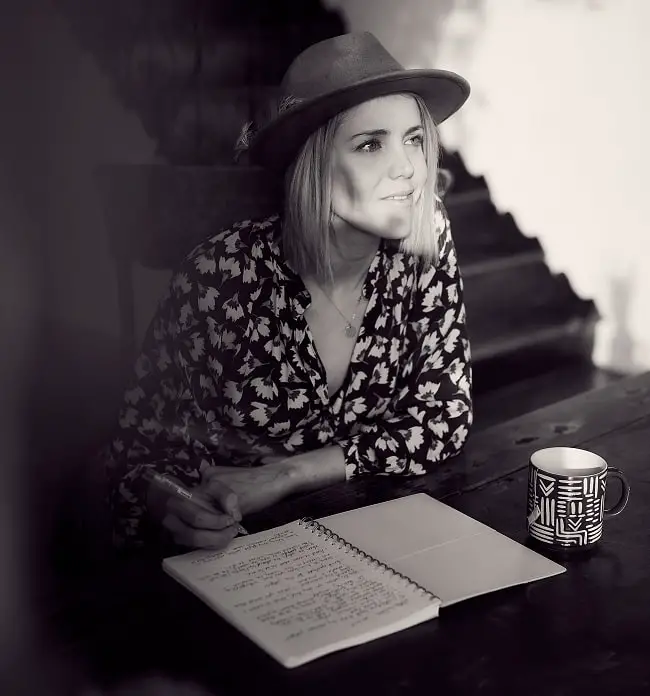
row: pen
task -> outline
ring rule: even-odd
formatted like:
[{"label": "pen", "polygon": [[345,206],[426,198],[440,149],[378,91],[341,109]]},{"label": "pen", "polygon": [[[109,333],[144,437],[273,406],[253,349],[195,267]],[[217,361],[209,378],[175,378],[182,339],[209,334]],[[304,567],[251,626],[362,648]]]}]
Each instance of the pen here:
[{"label": "pen", "polygon": [[[164,475],[154,472],[145,472],[145,478],[155,482],[171,491],[179,498],[189,500],[206,511],[214,513],[215,509],[208,501],[196,496],[190,491],[181,485]],[[239,535],[248,535],[248,531],[238,522],[237,527]]]}]

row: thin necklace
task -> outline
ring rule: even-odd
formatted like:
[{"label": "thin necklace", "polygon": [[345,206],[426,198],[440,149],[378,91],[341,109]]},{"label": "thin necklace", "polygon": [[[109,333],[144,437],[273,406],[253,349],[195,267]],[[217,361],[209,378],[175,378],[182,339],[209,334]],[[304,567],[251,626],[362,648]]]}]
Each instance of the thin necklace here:
[{"label": "thin necklace", "polygon": [[340,309],[334,301],[318,283],[319,288],[323,294],[345,321],[344,332],[347,338],[353,339],[357,336],[358,330],[356,323],[360,305],[364,297],[363,290],[363,284],[367,274],[367,271],[361,278],[357,286],[361,285],[361,290],[359,294],[354,312],[349,319]]},{"label": "thin necklace", "polygon": [[356,325],[357,316],[360,304],[363,299],[363,291],[361,291],[357,301],[355,311],[349,319],[345,315],[328,295],[324,293],[326,297],[346,322],[344,329],[344,332],[347,337],[352,339],[356,337],[358,332]]}]

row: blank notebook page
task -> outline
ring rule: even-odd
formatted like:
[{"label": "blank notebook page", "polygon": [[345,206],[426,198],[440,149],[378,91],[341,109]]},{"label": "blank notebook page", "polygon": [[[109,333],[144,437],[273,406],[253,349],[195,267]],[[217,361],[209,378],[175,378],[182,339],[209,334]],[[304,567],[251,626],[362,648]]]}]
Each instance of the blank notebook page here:
[{"label": "blank notebook page", "polygon": [[545,578],[565,572],[565,568],[464,514],[423,493],[419,493],[383,503],[377,504],[322,518],[318,520],[337,534],[421,585],[438,596],[444,607],[469,598],[496,590]]}]

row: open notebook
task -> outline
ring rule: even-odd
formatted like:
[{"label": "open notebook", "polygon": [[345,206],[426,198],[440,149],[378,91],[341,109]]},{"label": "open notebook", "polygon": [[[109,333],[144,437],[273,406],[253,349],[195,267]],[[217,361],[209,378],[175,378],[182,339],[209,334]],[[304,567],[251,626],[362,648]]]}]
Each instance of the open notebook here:
[{"label": "open notebook", "polygon": [[286,667],[295,667],[327,654],[385,636],[438,616],[439,608],[492,591],[545,578],[564,572],[564,568],[505,536],[425,494],[420,493],[315,520],[305,519],[237,539],[224,551],[195,551],[163,560],[163,569]]}]

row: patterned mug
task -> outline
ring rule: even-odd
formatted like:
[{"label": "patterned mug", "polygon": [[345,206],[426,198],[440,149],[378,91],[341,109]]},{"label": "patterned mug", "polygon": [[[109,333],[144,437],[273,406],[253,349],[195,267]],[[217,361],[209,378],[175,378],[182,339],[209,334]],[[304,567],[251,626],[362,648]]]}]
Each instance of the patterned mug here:
[{"label": "patterned mug", "polygon": [[[604,519],[617,515],[626,507],[631,489],[625,475],[617,468],[609,466],[603,458],[596,454],[585,450],[569,447],[554,447],[534,451],[529,462],[527,518],[527,528],[531,539],[547,548],[570,550],[592,548],[602,537]],[[608,477],[614,477],[620,480],[622,487],[620,498],[611,508],[605,508],[605,496]]]}]

